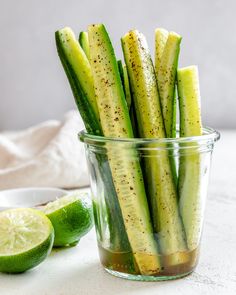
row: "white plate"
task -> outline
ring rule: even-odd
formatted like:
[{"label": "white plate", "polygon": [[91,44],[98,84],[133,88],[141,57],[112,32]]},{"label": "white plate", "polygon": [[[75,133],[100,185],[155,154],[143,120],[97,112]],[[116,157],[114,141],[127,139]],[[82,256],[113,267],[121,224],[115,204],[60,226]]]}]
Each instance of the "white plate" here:
[{"label": "white plate", "polygon": [[31,188],[23,188],[15,189],[0,191],[0,211],[13,208],[38,207],[41,205],[46,204],[51,201],[53,201],[58,198],[63,196],[63,195],[67,194],[67,191],[61,189],[53,188],[47,188],[33,187]]}]

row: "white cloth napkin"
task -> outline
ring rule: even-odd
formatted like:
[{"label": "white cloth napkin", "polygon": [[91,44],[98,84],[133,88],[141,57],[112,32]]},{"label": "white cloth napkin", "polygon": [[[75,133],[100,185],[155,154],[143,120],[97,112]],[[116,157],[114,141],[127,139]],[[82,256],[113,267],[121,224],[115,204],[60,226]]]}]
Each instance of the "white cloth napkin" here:
[{"label": "white cloth napkin", "polygon": [[83,144],[78,139],[78,131],[84,128],[82,121],[77,111],[70,111],[65,116],[62,122],[54,120],[48,121],[22,131],[7,133],[0,133],[0,189],[16,188],[17,187],[48,186],[66,188],[75,188],[88,185],[88,175]]}]

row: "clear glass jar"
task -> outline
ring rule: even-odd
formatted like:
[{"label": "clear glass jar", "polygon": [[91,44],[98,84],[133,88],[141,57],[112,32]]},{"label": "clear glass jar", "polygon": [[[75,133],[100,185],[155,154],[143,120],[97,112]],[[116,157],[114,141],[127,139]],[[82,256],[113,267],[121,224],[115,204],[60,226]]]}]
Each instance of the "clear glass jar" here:
[{"label": "clear glass jar", "polygon": [[82,130],[79,134],[80,140],[85,144],[87,160],[90,174],[96,232],[99,252],[101,263],[108,272],[119,277],[135,280],[153,281],[180,278],[192,272],[196,266],[198,260],[205,202],[206,198],[212,153],[215,143],[220,137],[218,132],[210,128],[204,128],[203,136],[168,139],[134,139],[112,138],[91,135]]}]

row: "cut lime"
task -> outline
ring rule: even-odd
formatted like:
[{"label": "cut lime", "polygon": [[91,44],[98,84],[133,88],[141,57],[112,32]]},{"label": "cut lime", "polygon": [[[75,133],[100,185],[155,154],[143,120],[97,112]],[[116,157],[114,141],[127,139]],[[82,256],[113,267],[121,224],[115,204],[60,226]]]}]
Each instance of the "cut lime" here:
[{"label": "cut lime", "polygon": [[53,227],[50,221],[43,213],[33,209],[19,208],[21,209],[13,209],[0,212],[0,272],[17,273],[23,272],[36,266],[46,258],[50,252],[52,248],[54,236],[54,232]]},{"label": "cut lime", "polygon": [[83,193],[74,193],[76,194],[67,195],[53,202],[48,203],[43,210],[52,223],[55,231],[55,235],[54,246],[58,247],[70,245],[71,246],[77,244],[81,237],[85,235],[91,228],[93,224],[92,209],[92,205],[90,200],[87,194]]}]

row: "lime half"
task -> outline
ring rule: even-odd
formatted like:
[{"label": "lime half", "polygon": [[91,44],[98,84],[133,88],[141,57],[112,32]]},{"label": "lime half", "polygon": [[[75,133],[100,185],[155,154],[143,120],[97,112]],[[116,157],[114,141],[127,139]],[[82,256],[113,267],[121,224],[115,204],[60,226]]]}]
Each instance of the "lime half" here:
[{"label": "lime half", "polygon": [[53,227],[50,221],[43,213],[33,209],[19,208],[21,209],[13,209],[0,212],[0,272],[17,273],[23,272],[36,266],[46,258],[50,252],[52,248],[54,236],[54,232]]},{"label": "lime half", "polygon": [[92,209],[92,205],[90,200],[87,194],[83,193],[77,193],[73,194],[70,194],[56,200],[56,201],[48,203],[44,208],[43,211],[51,221],[53,225],[55,233],[54,247],[71,246],[77,244],[81,237],[85,235],[91,228],[93,224]]}]

